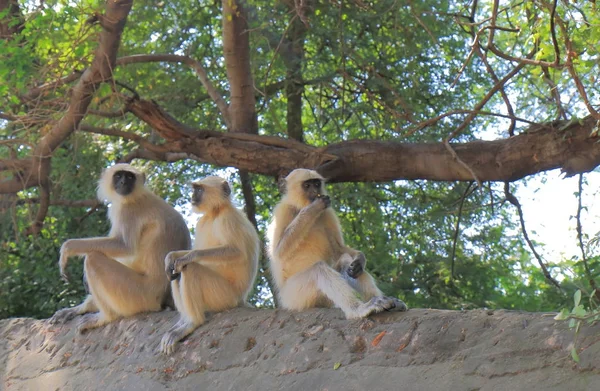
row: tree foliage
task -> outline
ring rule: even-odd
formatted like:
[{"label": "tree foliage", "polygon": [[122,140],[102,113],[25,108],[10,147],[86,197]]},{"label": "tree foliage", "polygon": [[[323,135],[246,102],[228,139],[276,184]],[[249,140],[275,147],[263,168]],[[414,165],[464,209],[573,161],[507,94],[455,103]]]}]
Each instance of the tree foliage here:
[{"label": "tree foliage", "polygon": [[[574,255],[559,264],[549,264],[532,252],[543,243],[527,243],[519,218],[514,181],[538,172],[560,167],[569,176],[593,170],[600,162],[598,131],[598,49],[600,18],[594,2],[522,1],[292,1],[204,1],[190,2],[112,1],[105,4],[87,1],[0,2],[0,228],[0,316],[44,316],[83,297],[82,283],[65,284],[59,281],[56,263],[59,246],[66,238],[105,235],[108,229],[104,206],[95,201],[95,181],[102,169],[115,162],[132,162],[149,172],[149,187],[187,214],[188,182],[211,172],[229,177],[236,185],[236,198],[263,231],[278,197],[277,177],[299,166],[317,169],[331,179],[330,189],[349,244],[365,251],[369,267],[387,293],[404,298],[409,305],[444,308],[491,307],[548,310],[566,302],[577,288],[592,290],[600,266],[583,233],[580,243],[584,256]],[[264,258],[252,302],[262,306],[273,305]]]}]

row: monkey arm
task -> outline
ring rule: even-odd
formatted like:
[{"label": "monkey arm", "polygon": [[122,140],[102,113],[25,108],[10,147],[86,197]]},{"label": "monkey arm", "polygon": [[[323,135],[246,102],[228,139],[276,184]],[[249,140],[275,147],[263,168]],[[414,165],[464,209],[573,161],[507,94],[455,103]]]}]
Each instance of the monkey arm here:
[{"label": "monkey arm", "polygon": [[65,271],[69,256],[85,255],[91,252],[98,252],[102,253],[108,257],[113,258],[128,256],[133,254],[133,249],[132,249],[124,243],[122,239],[114,237],[100,237],[96,238],[76,239],[70,239],[63,243],[61,247],[59,265],[61,275],[65,280],[68,278]]},{"label": "monkey arm", "polygon": [[321,202],[315,201],[302,209],[298,214],[283,231],[275,247],[275,256],[279,258],[284,257],[298,249],[296,248],[307,235],[310,229],[314,224],[321,213],[325,210],[326,206]]},{"label": "monkey arm", "polygon": [[[361,263],[363,270],[366,263],[366,259],[363,253],[346,245],[344,241],[339,221],[333,210],[325,210],[326,215],[324,221],[325,230],[331,247],[332,256],[335,261],[333,268],[338,271],[341,272],[349,267],[356,259]],[[348,254],[350,256],[344,256],[344,254]]]},{"label": "monkey arm", "polygon": [[134,253],[133,249],[126,245],[124,241],[120,238],[114,237],[99,237],[97,238],[75,239],[68,240],[61,246],[61,253],[64,253],[68,256],[84,255],[90,252],[100,252],[111,258],[115,258],[133,255]]},{"label": "monkey arm", "polygon": [[217,247],[199,250],[192,250],[178,257],[177,258],[177,253],[184,253],[182,252],[176,252],[170,253],[167,257],[167,273],[170,269],[172,274],[181,273],[182,268],[186,265],[192,263],[199,263],[222,262],[232,261],[238,258],[241,253],[239,249],[231,245]]}]

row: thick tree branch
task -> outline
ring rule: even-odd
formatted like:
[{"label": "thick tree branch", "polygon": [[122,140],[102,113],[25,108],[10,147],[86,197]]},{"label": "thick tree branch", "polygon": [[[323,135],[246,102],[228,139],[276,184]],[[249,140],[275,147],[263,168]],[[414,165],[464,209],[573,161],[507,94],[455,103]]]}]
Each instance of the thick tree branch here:
[{"label": "thick tree branch", "polygon": [[40,186],[40,195],[38,209],[34,220],[30,227],[26,230],[25,235],[38,235],[43,225],[44,220],[48,212],[50,204],[50,190],[49,181],[45,180]]},{"label": "thick tree branch", "polygon": [[46,135],[42,137],[32,153],[32,159],[23,161],[19,165],[24,166],[28,163],[27,169],[22,172],[15,173],[14,178],[6,180],[0,182],[0,193],[13,193],[29,187],[40,185],[48,177],[50,169],[50,158],[55,149],[76,129],[86,113],[93,96],[100,84],[110,79],[114,68],[121,35],[129,12],[132,6],[132,0],[107,1],[105,14],[101,18],[102,31],[99,36],[99,45],[96,51],[94,59],[90,67],[84,72],[72,91],[69,107],[65,114]]},{"label": "thick tree branch", "polygon": [[230,104],[228,109],[231,122],[230,130],[255,133],[258,127],[255,104],[254,86],[250,64],[250,51],[249,34],[247,20],[247,13],[244,2],[239,0],[222,0],[223,48],[230,91]]},{"label": "thick tree branch", "polygon": [[[345,141],[318,148],[280,137],[204,130],[196,130],[193,136],[171,141],[161,146],[172,152],[186,152],[205,162],[219,166],[234,167],[254,173],[273,176],[279,176],[299,167],[317,169],[333,182],[389,181],[400,179],[423,179],[447,181],[472,181],[473,174],[451,156],[442,143],[404,143],[389,141],[361,140]],[[600,145],[595,137],[589,137],[598,123],[591,117],[578,121],[555,121],[551,123],[531,126],[526,132],[508,139],[450,144],[456,154],[476,175],[481,181],[514,181],[539,172],[560,168],[569,176],[593,170],[600,162]],[[148,123],[154,127],[154,118],[150,116]],[[176,122],[168,126],[177,127]]]}]

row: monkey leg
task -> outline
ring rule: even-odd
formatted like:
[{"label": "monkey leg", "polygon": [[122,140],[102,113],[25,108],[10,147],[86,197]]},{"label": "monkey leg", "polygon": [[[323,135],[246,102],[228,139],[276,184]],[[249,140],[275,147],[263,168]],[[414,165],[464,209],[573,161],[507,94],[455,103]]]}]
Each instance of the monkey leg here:
[{"label": "monkey leg", "polygon": [[180,313],[180,320],[162,337],[160,349],[163,353],[169,355],[174,352],[177,342],[189,335],[205,321],[205,311],[220,311],[237,306],[242,299],[242,293],[237,291],[228,281],[215,271],[203,265],[190,262],[182,272],[178,280],[174,280],[171,284],[172,292],[176,307]]},{"label": "monkey leg", "polygon": [[[378,288],[374,279],[368,272],[365,271],[355,279],[350,277],[347,275],[344,276],[350,285],[361,294],[362,298],[367,301],[378,297],[384,297],[382,291]],[[394,307],[386,310],[395,311],[407,311],[408,309],[407,305],[402,301],[396,298],[390,297],[385,298],[394,302]]]},{"label": "monkey leg", "polygon": [[283,307],[294,310],[302,310],[310,307],[317,301],[320,294],[324,295],[343,311],[348,319],[362,318],[374,313],[392,309],[398,304],[399,300],[383,296],[372,297],[366,304],[357,298],[357,293],[342,275],[322,261],[317,263],[307,270],[297,274],[288,279],[280,293]]},{"label": "monkey leg", "polygon": [[363,254],[362,253],[356,258],[352,258],[351,254],[345,253],[337,260],[335,269],[338,270],[351,286],[361,294],[364,300],[369,300],[376,296],[383,296],[383,292],[378,288],[374,279],[364,268],[366,262]]},{"label": "monkey leg", "polygon": [[84,314],[90,312],[95,312],[100,311],[95,304],[91,295],[88,295],[84,301],[80,305],[70,308],[64,308],[56,312],[50,320],[50,324],[64,323],[74,318],[75,316]]},{"label": "monkey leg", "polygon": [[90,315],[81,320],[79,327],[80,331],[100,326],[120,317],[128,316],[147,311],[157,311],[161,309],[161,303],[165,293],[164,282],[152,280],[138,273],[117,261],[98,252],[93,252],[88,254],[85,260],[84,269],[92,297],[100,313]]},{"label": "monkey leg", "polygon": [[374,279],[367,271],[363,271],[356,279],[347,278],[353,280],[352,285],[362,296],[365,300],[369,300],[374,297],[379,296],[383,296],[383,294],[379,288],[378,288]]}]

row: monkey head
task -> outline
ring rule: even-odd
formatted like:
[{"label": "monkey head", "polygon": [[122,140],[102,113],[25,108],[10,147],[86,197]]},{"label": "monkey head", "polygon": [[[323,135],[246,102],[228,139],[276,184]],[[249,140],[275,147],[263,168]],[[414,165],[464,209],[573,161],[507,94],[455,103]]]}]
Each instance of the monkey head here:
[{"label": "monkey head", "polygon": [[204,213],[213,210],[219,209],[226,204],[230,203],[231,188],[228,182],[222,178],[215,176],[209,176],[192,183],[193,190],[191,200],[193,211],[197,213]]},{"label": "monkey head", "polygon": [[127,202],[131,201],[144,191],[145,175],[140,171],[128,164],[117,164],[108,168],[103,172],[99,181],[98,192],[98,199],[103,201],[116,202],[114,201]]},{"label": "monkey head", "polygon": [[317,171],[306,169],[295,169],[285,178],[284,189],[286,201],[299,207],[303,207],[311,203],[317,198],[328,195],[324,187],[325,180]]}]

